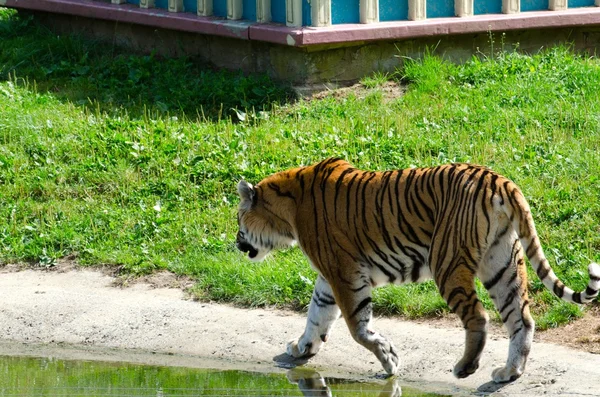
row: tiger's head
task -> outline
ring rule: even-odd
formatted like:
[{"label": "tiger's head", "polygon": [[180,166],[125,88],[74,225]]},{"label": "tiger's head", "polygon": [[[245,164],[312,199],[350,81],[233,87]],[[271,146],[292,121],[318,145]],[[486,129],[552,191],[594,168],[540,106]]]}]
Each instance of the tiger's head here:
[{"label": "tiger's head", "polygon": [[277,204],[277,196],[270,197],[271,191],[263,189],[259,185],[255,187],[243,180],[238,183],[237,189],[240,196],[240,202],[238,210],[238,222],[239,228],[236,240],[236,245],[239,250],[248,254],[248,258],[255,262],[261,261],[274,249],[289,247],[295,243],[292,226],[285,219],[285,214],[281,214],[282,206]]}]

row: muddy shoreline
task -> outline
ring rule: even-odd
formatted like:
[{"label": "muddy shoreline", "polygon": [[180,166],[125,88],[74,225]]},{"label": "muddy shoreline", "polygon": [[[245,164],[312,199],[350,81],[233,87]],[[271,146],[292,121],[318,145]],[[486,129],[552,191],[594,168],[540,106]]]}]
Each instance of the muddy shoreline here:
[{"label": "muddy shoreline", "polygon": [[[5,269],[0,274],[0,354],[42,356],[70,359],[85,359],[206,368],[239,369],[266,372],[284,372],[300,363],[291,361],[284,353],[286,341],[301,335],[305,321],[305,315],[282,310],[242,309],[226,305],[189,301],[181,288],[161,288],[145,283],[136,283],[128,287],[114,287],[120,282],[102,271],[73,268],[65,272]],[[493,368],[503,365],[508,351],[508,340],[494,331],[486,346],[479,371],[467,379],[459,380],[452,377],[452,367],[462,353],[464,335],[460,326],[408,322],[392,318],[377,318],[374,326],[395,342],[401,356],[400,383],[415,386],[423,390],[457,394],[527,395],[600,395],[600,355],[542,342],[534,342],[526,374],[515,382],[499,387],[491,383],[490,375]],[[380,378],[383,372],[375,357],[352,340],[343,322],[338,320],[329,341],[320,353],[304,364],[325,376],[358,378],[372,380]]]}]

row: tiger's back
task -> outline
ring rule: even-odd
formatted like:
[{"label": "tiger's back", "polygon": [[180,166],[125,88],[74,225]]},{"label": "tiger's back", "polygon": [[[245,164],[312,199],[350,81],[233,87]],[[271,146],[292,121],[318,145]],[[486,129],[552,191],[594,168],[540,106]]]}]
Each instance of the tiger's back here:
[{"label": "tiger's back", "polygon": [[360,171],[341,159],[329,159],[317,164],[274,174],[253,187],[242,181],[238,187],[242,200],[240,204],[238,246],[242,249],[252,247],[262,259],[271,249],[296,241],[319,274],[309,309],[307,326],[303,335],[288,345],[288,353],[296,357],[316,353],[327,338],[333,322],[342,313],[354,338],[377,356],[388,373],[396,373],[399,361],[394,345],[370,328],[372,311],[371,288],[390,283],[414,282],[432,277],[450,308],[460,316],[466,330],[465,353],[453,371],[457,377],[465,377],[476,371],[486,338],[488,317],[475,292],[474,278],[479,277],[489,292],[511,336],[507,365],[494,371],[493,377],[496,382],[511,381],[522,374],[532,340],[534,324],[528,309],[524,247],[537,273],[547,287],[567,301],[584,302],[594,299],[600,286],[600,271],[595,264],[590,266],[591,281],[584,293],[575,293],[558,280],[544,256],[527,202],[518,187],[508,179],[484,167],[462,164],[379,172]]},{"label": "tiger's back", "polygon": [[[480,252],[485,251],[499,225],[508,221],[500,204],[505,202],[511,188],[516,189],[513,183],[486,168],[464,164],[455,164],[429,168],[419,168],[380,172],[360,171],[342,160],[333,159],[316,165],[296,170],[293,176],[301,187],[297,202],[300,222],[297,226],[299,243],[318,271],[322,272],[331,267],[331,256],[347,256],[354,262],[371,268],[379,273],[373,281],[373,286],[391,283],[414,282],[431,277],[428,257],[434,234],[442,232],[448,237],[447,229],[460,231],[457,241],[445,241],[444,246],[468,247],[472,262],[479,262]],[[480,218],[486,222],[473,222]]]}]

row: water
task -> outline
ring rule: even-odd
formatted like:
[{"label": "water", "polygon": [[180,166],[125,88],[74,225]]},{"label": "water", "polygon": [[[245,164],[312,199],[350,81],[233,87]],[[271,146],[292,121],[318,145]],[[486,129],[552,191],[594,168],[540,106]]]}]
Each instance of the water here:
[{"label": "water", "polygon": [[400,386],[395,379],[374,383],[332,378],[323,378],[314,370],[296,368],[285,373],[272,374],[227,370],[223,371],[176,367],[166,367],[110,362],[65,360],[49,358],[40,358],[0,356],[0,396],[22,396],[33,397],[42,396],[65,397],[109,396],[114,397],[144,396],[163,397],[196,396],[392,396],[433,396],[408,387]]}]

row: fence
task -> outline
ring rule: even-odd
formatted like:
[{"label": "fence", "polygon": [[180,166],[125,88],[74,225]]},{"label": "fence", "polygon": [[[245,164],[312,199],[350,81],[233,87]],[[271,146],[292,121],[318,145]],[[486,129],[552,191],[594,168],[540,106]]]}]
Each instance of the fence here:
[{"label": "fence", "polygon": [[169,56],[192,55],[223,68],[263,73],[298,84],[309,84],[327,81],[352,81],[376,71],[392,72],[406,57],[419,57],[424,47],[435,48],[439,53],[456,60],[467,59],[476,51],[491,44],[490,34],[503,33],[503,43],[517,46],[526,52],[560,43],[567,43],[576,49],[592,53],[600,51],[600,0],[0,0],[0,5],[33,12],[40,21],[59,33],[75,33],[103,39],[143,52],[156,52]]},{"label": "fence", "polygon": [[342,24],[373,23],[395,21],[418,20],[447,17],[466,17],[487,14],[509,14],[545,10],[557,11],[575,8],[600,6],[600,0],[111,0],[115,4],[129,3],[139,5],[140,8],[156,8],[176,12],[195,13],[200,16],[215,16],[235,20],[245,20],[262,23],[272,22],[294,27],[305,26],[319,27]]}]

